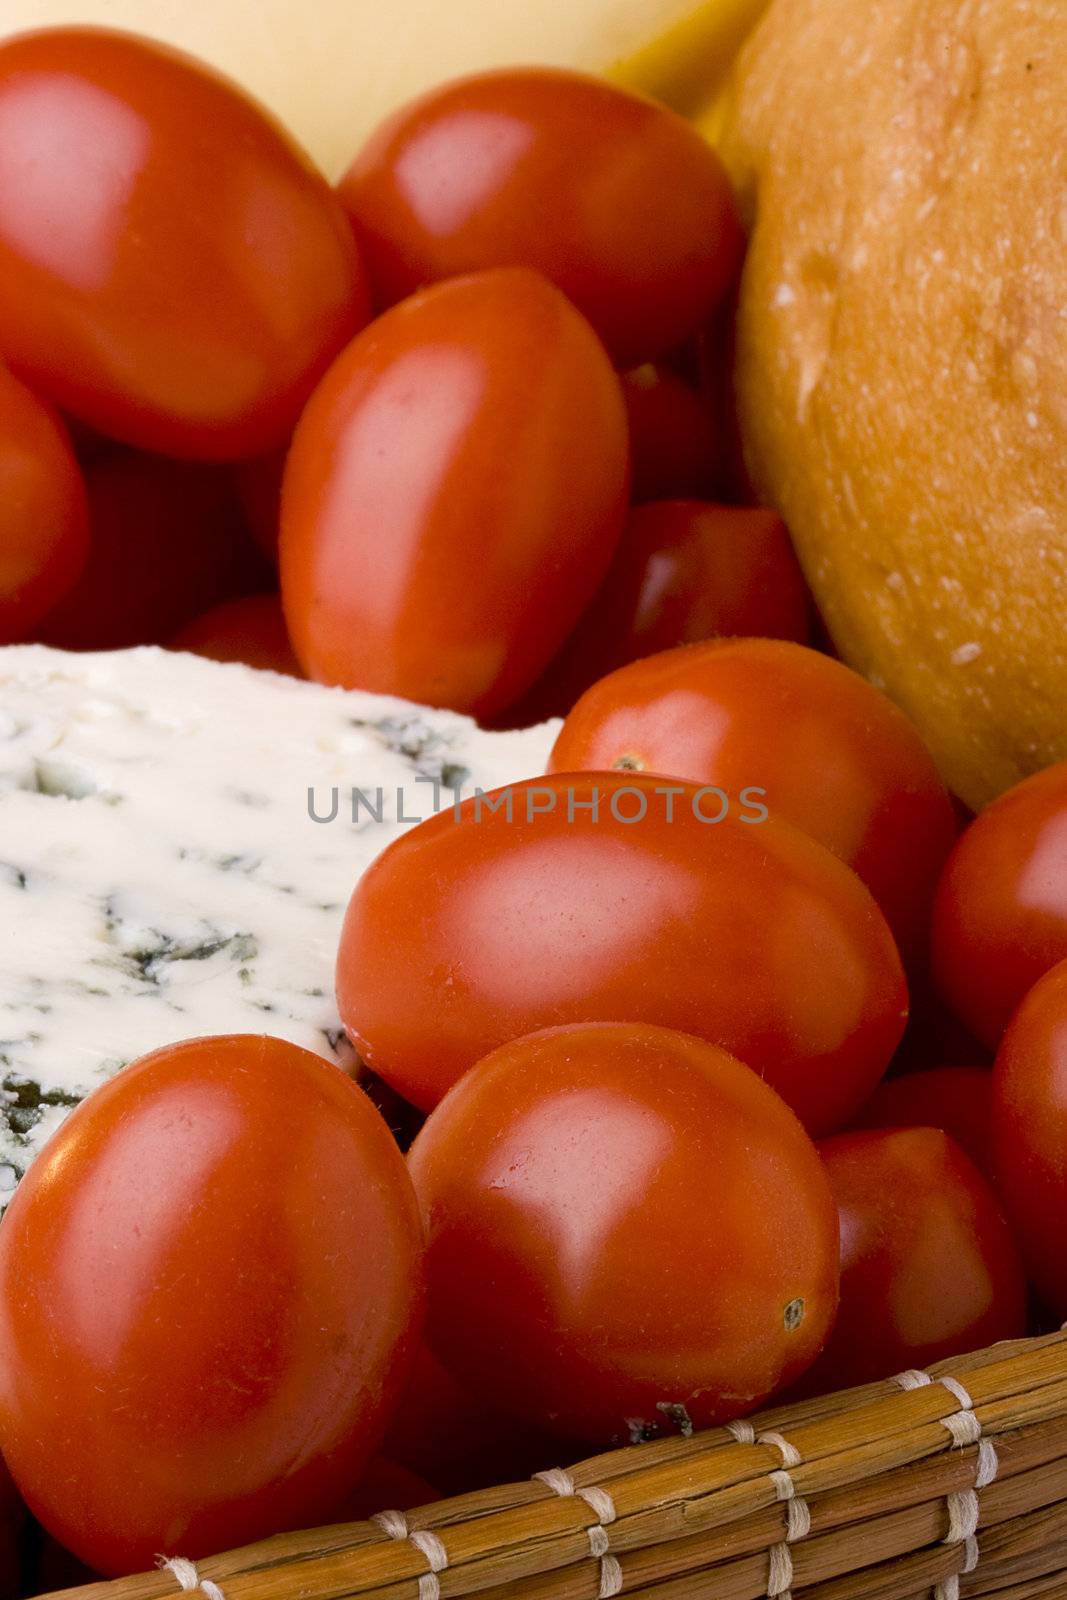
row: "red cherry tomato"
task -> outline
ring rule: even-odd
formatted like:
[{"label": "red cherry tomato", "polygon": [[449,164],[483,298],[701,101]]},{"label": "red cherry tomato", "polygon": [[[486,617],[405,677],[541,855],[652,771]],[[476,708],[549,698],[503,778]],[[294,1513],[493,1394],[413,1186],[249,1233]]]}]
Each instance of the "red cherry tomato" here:
[{"label": "red cherry tomato", "polygon": [[993,1049],[1025,994],[1044,973],[1067,956],[1067,765],[1066,761],[1033,776],[996,800],[964,831],[946,865],[935,902],[932,947],[934,977],[948,1002],[972,1032]]},{"label": "red cherry tomato", "polygon": [[170,649],[189,652],[222,662],[240,662],[252,667],[298,677],[302,675],[290,643],[279,596],[268,594],[251,596],[221,603],[190,623],[170,640]]},{"label": "red cherry tomato", "polygon": [[63,424],[26,388],[0,366],[0,644],[14,642],[25,636],[74,584],[84,564],[88,547],[88,518],[84,481]]},{"label": "red cherry tomato", "polygon": [[672,351],[698,329],[725,295],[740,265],[743,239],[730,186],[718,156],[692,126],[665,108],[589,76],[535,68],[517,68],[466,78],[435,89],[388,120],[356,159],[337,191],[364,247],[378,294],[391,304],[427,282],[499,266],[526,266],[546,275],[584,312],[622,366]]},{"label": "red cherry tomato", "polygon": [[270,583],[272,574],[246,530],[229,470],[220,467],[178,462],[117,449],[86,467],[91,529],[90,555],[79,580],[41,625],[41,636],[52,645],[75,650],[117,649],[145,643],[163,643],[206,607]]},{"label": "red cherry tomato", "polygon": [[881,1083],[857,1120],[857,1126],[864,1128],[935,1127],[952,1137],[985,1176],[991,1177],[993,1168],[993,1079],[990,1070],[982,1067],[943,1067],[911,1073]]},{"label": "red cherry tomato", "polygon": [[782,822],[745,823],[744,809],[711,791],[637,775],[577,774],[520,783],[440,813],[399,838],[363,874],[348,908],[339,952],[337,986],[341,1017],[362,1059],[416,1105],[428,1110],[478,1058],[511,1038],[557,1023],[618,1020],[673,1026],[727,1048],[766,1078],[813,1129],[842,1127],[874,1089],[901,1035],[908,1002],[899,960],[886,924],[858,879],[827,852]]},{"label": "red cherry tomato", "polygon": [[709,404],[693,387],[667,365],[648,363],[625,374],[622,383],[629,421],[632,462],[632,498],[635,504],[672,499],[711,499],[721,487],[720,476],[722,449],[720,426]]},{"label": "red cherry tomato", "polygon": [[991,1188],[959,1146],[948,1135],[929,1127],[843,1134],[823,1144],[821,1151],[840,1212],[841,1254],[841,1303],[836,1325],[821,1358],[803,1382],[804,1391],[814,1393],[864,1384],[1024,1334],[1026,1319],[1026,1285],[1018,1252]]},{"label": "red cherry tomato", "polygon": [[284,474],[281,568],[286,615],[298,657],[311,678],[394,694],[438,706],[489,713],[516,699],[546,665],[603,578],[618,541],[625,513],[628,473],[626,422],[619,383],[590,327],[551,285],[531,272],[511,270],[456,280],[424,292],[375,322],[340,358],[311,400],[297,432]]},{"label": "red cherry tomato", "polygon": [[996,1180],[1027,1259],[1036,1288],[1060,1318],[1067,1318],[1067,1239],[1063,1230],[1067,1211],[1067,964],[1066,960],[1047,972],[1027,995],[1005,1033],[995,1062],[993,1118]]},{"label": "red cherry tomato", "polygon": [[811,1365],[829,1333],[837,1303],[838,1256],[835,1206],[816,1150],[784,1103],[741,1063],[701,1040],[660,1028],[603,1024],[553,1029],[507,1044],[473,1067],[429,1118],[408,1157],[427,1232],[428,1335],[439,1356],[464,1384],[530,1422],[605,1445],[712,1425],[748,1412]]},{"label": "red cherry tomato", "polygon": [[561,1453],[559,1441],[548,1434],[517,1423],[514,1418],[488,1404],[479,1387],[469,1393],[456,1382],[424,1343],[417,1352],[410,1382],[389,1426],[383,1446],[388,1455],[416,1474],[423,1474],[449,1494],[460,1494],[506,1482],[517,1481],[558,1464]]},{"label": "red cherry tomato", "polygon": [[811,835],[855,869],[879,903],[905,954],[914,958],[924,939],[937,876],[956,833],[951,802],[929,754],[904,714],[856,673],[812,650],[788,642],[748,639],[715,641],[630,664],[593,687],[570,712],[551,755],[551,770],[634,769],[662,773],[734,791],[758,787],[770,811]]},{"label": "red cherry tomato", "polygon": [[570,712],[578,699],[604,676],[631,662],[683,644],[703,642],[719,636],[756,635],[804,643],[810,636],[811,611],[808,593],[784,523],[772,512],[750,508],[733,508],[692,501],[647,504],[632,511],[608,575],[582,619],[542,679],[516,709],[515,726]]},{"label": "red cherry tomato", "polygon": [[144,39],[103,29],[67,27],[22,34],[0,42],[0,350],[43,394],[105,434],[166,454],[233,460],[283,444],[319,375],[369,314],[361,263],[343,214],[325,182],[275,123],[237,88],[189,58]]},{"label": "red cherry tomato", "polygon": [[404,1382],[420,1319],[421,1231],[411,1186],[387,1129],[357,1086],[332,1064],[279,1039],[232,1036],[195,1040],[148,1055],[92,1094],[50,1141],[15,1194],[0,1231],[0,1441],[16,1482],[34,1514],[61,1543],[96,1570],[109,1574],[148,1569],[160,1552],[195,1557],[329,1517],[375,1451]]}]

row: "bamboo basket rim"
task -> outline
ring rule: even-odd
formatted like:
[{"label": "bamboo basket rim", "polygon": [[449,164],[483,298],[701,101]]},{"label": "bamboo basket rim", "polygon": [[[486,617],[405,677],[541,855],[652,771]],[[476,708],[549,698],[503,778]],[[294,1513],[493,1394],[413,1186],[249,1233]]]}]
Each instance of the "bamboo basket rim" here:
[{"label": "bamboo basket rim", "polygon": [[184,1591],[219,1600],[455,1600],[476,1594],[483,1600],[687,1600],[702,1594],[725,1600],[891,1600],[979,1600],[1067,1600],[1067,1327],[1058,1333],[1002,1344],[884,1382],[771,1409],[742,1423],[611,1451],[525,1480],[355,1522],[281,1535],[195,1562],[168,1551],[153,1572],[58,1591],[44,1600],[175,1600]]}]

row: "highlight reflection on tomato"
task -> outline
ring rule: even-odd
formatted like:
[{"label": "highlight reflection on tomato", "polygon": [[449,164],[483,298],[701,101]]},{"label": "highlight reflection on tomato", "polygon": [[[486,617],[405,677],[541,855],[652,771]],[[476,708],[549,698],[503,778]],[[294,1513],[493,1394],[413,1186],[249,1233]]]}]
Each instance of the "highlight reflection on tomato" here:
[{"label": "highlight reflection on tomato", "polygon": [[908,998],[897,952],[886,923],[860,880],[827,851],[782,822],[745,823],[736,794],[723,822],[723,796],[646,775],[600,773],[534,779],[463,803],[458,822],[450,808],[402,835],[362,874],[347,911],[338,958],[337,993],[342,1020],[362,1059],[414,1104],[429,1110],[474,1061],[511,1038],[559,1023],[619,1020],[672,1026],[719,1044],[767,1078],[812,1130],[835,1130],[857,1111],[883,1074],[904,1026]]},{"label": "highlight reflection on tomato", "polygon": [[324,180],[278,126],[237,88],[196,61],[145,39],[96,27],[62,27],[17,35],[0,42],[0,351],[42,394],[105,434],[160,453],[219,460],[236,459],[283,444],[320,373],[370,313],[361,263],[344,215]]},{"label": "highlight reflection on tomato", "polygon": [[439,1357],[468,1388],[532,1423],[605,1445],[727,1420],[750,1410],[804,1370],[822,1347],[837,1308],[837,1213],[817,1152],[786,1106],[746,1067],[704,1041],[656,1027],[606,1024],[551,1029],[507,1044],[474,1066],[431,1115],[411,1150],[409,1164],[427,1227],[428,1336]]}]

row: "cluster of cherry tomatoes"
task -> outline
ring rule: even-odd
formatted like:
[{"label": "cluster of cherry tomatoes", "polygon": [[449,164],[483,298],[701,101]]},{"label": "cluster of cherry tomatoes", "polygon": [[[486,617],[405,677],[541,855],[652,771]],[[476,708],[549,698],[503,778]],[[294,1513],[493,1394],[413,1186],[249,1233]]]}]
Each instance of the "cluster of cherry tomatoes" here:
[{"label": "cluster of cherry tomatoes", "polygon": [[719,159],[691,127],[661,107],[577,74],[535,70],[492,73],[433,92],[380,130],[334,192],[257,107],[212,73],[142,40],[95,30],[66,28],[19,37],[0,50],[0,447],[6,494],[1,512],[0,641],[32,637],[73,650],[157,643],[521,722],[566,709],[584,687],[621,662],[693,638],[748,633],[805,640],[810,624],[807,594],[784,527],[772,514],[716,504],[733,475],[713,325],[736,277],[743,237]]},{"label": "cluster of cherry tomatoes", "polygon": [[[0,1444],[22,1496],[50,1534],[94,1570],[111,1573],[540,1468],[585,1451],[724,1422],[771,1398],[872,1380],[1025,1331],[1034,1316],[1067,1316],[1067,851],[1067,768],[1051,768],[966,828],[908,718],[830,655],[808,648],[809,603],[783,527],[771,513],[713,505],[730,448],[712,407],[714,322],[740,261],[741,233],[718,161],[681,121],[648,103],[574,75],[510,71],[442,89],[396,115],[332,192],[261,113],[209,74],[137,40],[70,30],[0,46],[0,339],[4,444],[24,465],[25,500],[4,505],[3,629],[84,648],[152,637],[507,720],[567,709],[547,774],[442,812],[393,843],[355,887],[337,956],[337,999],[348,1035],[414,1140],[406,1155],[367,1094],[333,1065],[269,1037],[195,1040],[133,1064],[76,1111],[30,1170],[0,1227]],[[281,597],[252,595],[250,527],[281,572]],[[211,591],[225,611],[194,620],[192,599]]]},{"label": "cluster of cherry tomatoes", "polygon": [[[882,695],[832,659],[786,641],[724,640],[660,654],[595,684],[563,724],[548,773],[448,809],[397,839],[355,886],[337,955],[338,1002],[350,1037],[380,1078],[369,1094],[335,1066],[278,1039],[239,1036],[188,1041],[131,1065],[75,1111],[31,1168],[0,1227],[0,1442],[22,1496],[50,1534],[49,1571],[75,1555],[95,1572],[135,1571],[161,1551],[200,1554],[315,1521],[344,1520],[536,1470],[590,1451],[725,1422],[768,1401],[870,1381],[1026,1332],[1067,1314],[1067,1258],[1059,1225],[1067,1195],[1067,889],[1063,868],[1067,765],[1028,780],[956,835],[953,809],[913,728]],[[937,1031],[921,1021],[903,1049],[909,977],[920,996],[931,961],[940,989],[970,1028],[967,1063],[929,1065]],[[698,797],[730,791],[740,773],[764,779],[767,817],[714,816]],[[772,708],[822,764],[803,762],[767,734]]]}]

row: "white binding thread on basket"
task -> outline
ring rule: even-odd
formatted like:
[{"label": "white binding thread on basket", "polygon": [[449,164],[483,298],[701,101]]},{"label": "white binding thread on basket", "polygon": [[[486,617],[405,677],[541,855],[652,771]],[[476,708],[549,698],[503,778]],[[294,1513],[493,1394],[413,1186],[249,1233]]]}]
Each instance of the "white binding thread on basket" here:
[{"label": "white binding thread on basket", "polygon": [[952,1574],[935,1587],[933,1600],[960,1600],[960,1576],[972,1573],[979,1563],[980,1549],[976,1535],[980,1518],[979,1491],[994,1483],[999,1471],[999,1459],[994,1442],[984,1435],[969,1392],[961,1382],[949,1375],[934,1379],[923,1371],[912,1369],[891,1380],[902,1390],[911,1391],[937,1383],[949,1391],[959,1404],[960,1410],[940,1420],[941,1424],[948,1432],[955,1446],[962,1449],[973,1445],[978,1447],[974,1488],[947,1495],[946,1502],[949,1524],[943,1545],[963,1544],[963,1562],[959,1573]]},{"label": "white binding thread on basket", "polygon": [[802,1457],[799,1451],[787,1440],[780,1434],[776,1432],[766,1432],[756,1435],[756,1442],[774,1447],[778,1450],[782,1458],[784,1467],[791,1468],[801,1465]]},{"label": "white binding thread on basket", "polygon": [[390,1539],[401,1541],[408,1539],[409,1530],[406,1517],[403,1512],[387,1510],[375,1515],[371,1519]]},{"label": "white binding thread on basket", "polygon": [[624,1578],[618,1559],[610,1551],[610,1539],[606,1529],[618,1516],[613,1498],[607,1490],[597,1487],[579,1488],[570,1474],[564,1470],[552,1468],[535,1474],[534,1481],[540,1482],[561,1498],[579,1498],[587,1504],[597,1517],[597,1524],[587,1529],[587,1534],[591,1556],[600,1563],[600,1577],[598,1600],[610,1600],[622,1592]]},{"label": "white binding thread on basket", "polygon": [[426,1560],[430,1570],[419,1578],[418,1600],[441,1600],[441,1590],[437,1574],[449,1566],[449,1558],[446,1548],[437,1534],[429,1530],[410,1530],[405,1514],[398,1511],[384,1511],[371,1518],[372,1522],[382,1529],[388,1538],[398,1542],[409,1542]]},{"label": "white binding thread on basket", "polygon": [[788,1544],[783,1542],[772,1546],[769,1552],[769,1568],[767,1586],[767,1595],[773,1600],[785,1600],[790,1595],[793,1578],[793,1565],[791,1552]]},{"label": "white binding thread on basket", "polygon": [[811,1515],[807,1501],[796,1493],[796,1487],[789,1470],[802,1464],[802,1456],[795,1446],[779,1433],[772,1431],[757,1434],[754,1442],[778,1449],[784,1467],[769,1473],[769,1479],[774,1486],[777,1500],[786,1504],[787,1524],[785,1540],[770,1548],[767,1593],[769,1600],[789,1600],[793,1577],[792,1544],[808,1535],[811,1528]]},{"label": "white binding thread on basket", "polygon": [[757,1433],[750,1422],[740,1419],[726,1425],[726,1430],[738,1443],[767,1445],[777,1450],[784,1466],[768,1474],[778,1502],[784,1502],[787,1510],[787,1523],[785,1540],[770,1548],[767,1593],[769,1600],[789,1600],[793,1576],[793,1563],[790,1545],[807,1536],[811,1529],[811,1513],[807,1501],[797,1494],[794,1481],[789,1470],[802,1464],[802,1455],[793,1444],[777,1431]]},{"label": "white binding thread on basket", "polygon": [[160,1555],[156,1560],[159,1570],[169,1572],[175,1579],[183,1592],[188,1593],[199,1591],[210,1600],[226,1600],[222,1589],[211,1580],[201,1579],[196,1564],[190,1560],[181,1557],[169,1558]]},{"label": "white binding thread on basket", "polygon": [[790,1544],[807,1536],[811,1528],[811,1520],[810,1509],[806,1500],[796,1494],[796,1489],[792,1478],[788,1471],[777,1471],[770,1474],[771,1481],[775,1487],[778,1500],[786,1502],[787,1516],[786,1542]]}]

